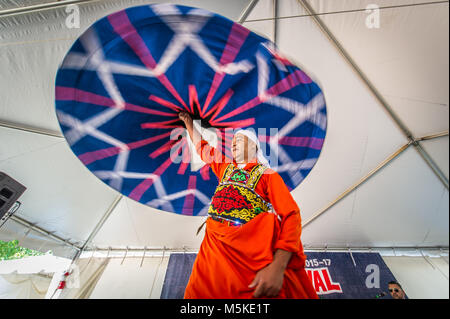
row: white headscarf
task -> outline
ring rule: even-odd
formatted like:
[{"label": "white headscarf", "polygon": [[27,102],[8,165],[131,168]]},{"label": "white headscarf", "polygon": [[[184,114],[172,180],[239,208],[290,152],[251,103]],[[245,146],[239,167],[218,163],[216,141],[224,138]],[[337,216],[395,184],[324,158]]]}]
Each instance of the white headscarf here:
[{"label": "white headscarf", "polygon": [[248,137],[251,141],[255,143],[257,148],[257,153],[256,155],[258,163],[263,165],[267,167],[270,167],[269,163],[265,157],[262,152],[260,143],[256,135],[252,130],[246,129],[239,129],[235,134],[235,135],[240,134]]}]

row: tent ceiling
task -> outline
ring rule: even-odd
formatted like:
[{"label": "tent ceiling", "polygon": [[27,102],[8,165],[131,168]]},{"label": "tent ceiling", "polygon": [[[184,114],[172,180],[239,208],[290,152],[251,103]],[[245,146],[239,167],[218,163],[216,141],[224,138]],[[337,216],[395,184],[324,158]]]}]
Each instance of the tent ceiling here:
[{"label": "tent ceiling", "polygon": [[64,238],[70,238],[75,241],[82,242],[88,237],[95,225],[95,221],[99,220],[117,195],[117,192],[98,181],[73,154],[64,139],[39,135],[0,127],[0,143],[3,149],[0,156],[1,164],[1,170],[21,182],[28,188],[21,198],[20,216],[33,223],[38,223],[42,228],[56,231]]},{"label": "tent ceiling", "polygon": [[[335,36],[351,55],[355,61],[381,93],[414,135],[418,137],[448,129],[448,116],[441,116],[448,114],[449,94],[448,34],[449,24],[448,3],[425,5],[387,9],[382,9],[380,15],[380,29],[370,29],[365,26],[365,21],[368,15],[365,11],[359,12],[321,16],[322,19]],[[331,12],[359,8],[363,8],[375,2],[369,0],[362,1],[311,1],[312,5],[317,12]],[[392,5],[398,6],[402,5],[432,2],[432,0],[422,1],[388,1],[375,1],[381,7]],[[439,61],[439,63],[426,63],[429,61]]]},{"label": "tent ceiling", "polygon": [[[431,175],[428,167],[413,148],[409,149],[355,191],[340,201],[327,213],[316,220],[309,226],[304,228],[303,240],[314,246],[321,246],[324,242],[331,246],[345,246],[349,243],[363,241],[369,246],[408,246],[413,243],[417,246],[434,246],[440,243],[437,238],[443,239],[448,237],[448,192],[432,173]],[[428,185],[431,187],[425,189],[422,185]]]},{"label": "tent ceiling", "polygon": [[204,230],[196,237],[197,230],[205,218],[184,216],[174,214],[150,208],[126,197],[123,197],[117,208],[106,222],[92,242],[93,246],[100,247],[117,246],[121,247],[126,246],[142,247],[146,246],[149,248],[154,247],[181,248],[185,247],[190,249],[199,247],[204,234]]},{"label": "tent ceiling", "polygon": [[[323,151],[315,167],[306,179],[293,193],[305,222],[409,141],[362,80],[310,17],[286,19],[272,20],[245,22],[245,26],[272,39],[277,29],[277,44],[284,53],[308,72],[321,85],[327,100],[329,126]],[[448,130],[448,3],[381,9],[381,29],[367,29],[364,24],[367,14],[363,11],[321,15],[323,21],[416,138]],[[304,228],[302,240],[306,246],[448,246],[448,191],[417,152],[411,146],[376,174]],[[64,139],[2,127],[0,131],[0,169],[29,187],[21,199],[23,205],[18,214],[30,221],[82,244],[119,194],[104,184],[89,172],[73,154]],[[119,9],[150,2],[143,1],[109,1],[81,6],[81,29],[67,29],[64,25],[65,13],[63,8],[0,18],[0,49],[1,53],[0,68],[8,71],[8,76],[0,78],[0,121],[35,127],[61,135],[54,111],[54,80],[59,64],[75,39],[96,20]],[[197,248],[204,234],[194,235],[204,218],[181,216],[153,209],[123,197],[92,241],[92,245],[101,247],[118,246]],[[310,5],[319,13],[364,9],[368,4],[376,3],[381,7],[424,3],[431,1],[397,0],[355,0],[339,1],[309,0]],[[181,3],[211,10],[236,20],[249,1],[176,1]],[[447,136],[420,142],[448,178],[448,132]],[[271,19],[274,13],[272,0],[259,0],[246,20]],[[308,14],[296,0],[279,0],[278,17]],[[17,225],[10,220],[0,232],[0,239],[10,237],[18,232]]]},{"label": "tent ceiling", "polygon": [[5,10],[10,9],[14,9],[18,8],[25,7],[47,3],[55,2],[55,0],[2,0],[0,3],[0,9]]}]

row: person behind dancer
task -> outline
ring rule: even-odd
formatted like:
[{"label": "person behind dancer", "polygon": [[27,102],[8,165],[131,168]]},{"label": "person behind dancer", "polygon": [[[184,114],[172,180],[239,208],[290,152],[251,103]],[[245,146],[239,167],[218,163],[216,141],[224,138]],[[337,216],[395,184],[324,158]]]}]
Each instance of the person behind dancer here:
[{"label": "person behind dancer", "polygon": [[194,126],[191,116],[185,112],[180,112],[179,117],[184,123],[198,154],[211,168],[220,181],[209,208],[205,234],[195,261],[184,295],[186,299],[199,298],[203,299],[212,298],[222,299],[239,298],[274,298],[317,299],[318,297],[304,268],[306,259],[300,238],[301,232],[301,223],[300,210],[279,174],[267,167],[267,161],[262,154],[258,140],[255,134],[249,130],[240,130],[233,137],[232,149],[233,159],[227,158],[206,142]]},{"label": "person behind dancer", "polygon": [[406,295],[402,287],[398,282],[394,281],[390,281],[388,284],[388,289],[390,294],[393,299],[407,299],[406,296]]}]

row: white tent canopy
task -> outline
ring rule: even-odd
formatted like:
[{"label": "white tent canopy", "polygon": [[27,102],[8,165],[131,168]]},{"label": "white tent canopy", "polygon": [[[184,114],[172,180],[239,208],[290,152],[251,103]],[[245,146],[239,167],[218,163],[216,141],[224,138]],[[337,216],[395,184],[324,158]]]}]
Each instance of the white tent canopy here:
[{"label": "white tent canopy", "polygon": [[[285,0],[167,1],[168,2],[205,8],[240,22],[246,27],[275,41],[282,52],[301,67],[321,85],[327,101],[328,121],[327,137],[318,162],[306,179],[292,193],[300,208],[304,226],[302,238],[305,247],[449,247],[449,194],[448,187],[449,141],[448,137],[449,93],[448,1],[414,0],[313,0],[305,1]],[[197,250],[203,237],[203,231],[196,237],[195,232],[205,218],[182,216],[153,209],[123,196],[99,180],[75,157],[61,133],[54,109],[54,86],[57,69],[72,44],[92,23],[111,13],[127,7],[158,2],[141,0],[78,1],[81,28],[68,29],[65,25],[67,14],[64,6],[15,12],[17,5],[31,6],[53,1],[11,1],[0,4],[0,141],[0,169],[29,188],[20,199],[22,207],[0,230],[1,240],[19,239],[21,245],[35,249],[53,250],[55,255],[71,257],[81,249],[136,249]],[[370,12],[365,12],[368,4],[378,4],[380,28],[369,28],[366,24]]]}]

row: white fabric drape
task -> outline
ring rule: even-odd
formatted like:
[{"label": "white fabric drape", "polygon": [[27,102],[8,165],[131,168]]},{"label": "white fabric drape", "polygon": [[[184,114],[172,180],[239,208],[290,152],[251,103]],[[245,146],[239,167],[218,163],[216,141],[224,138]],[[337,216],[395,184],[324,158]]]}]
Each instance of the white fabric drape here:
[{"label": "white fabric drape", "polygon": [[137,257],[135,258],[127,258],[124,260],[121,258],[115,258],[111,259],[89,298],[94,299],[159,299],[161,294],[162,287],[164,280],[169,258],[167,257],[146,257],[142,263],[142,258]]},{"label": "white fabric drape", "polygon": [[42,299],[44,298],[50,283],[51,279],[41,275],[35,274],[20,274],[14,273],[12,274],[6,274],[0,275],[0,299]]},{"label": "white fabric drape", "polygon": [[[85,259],[79,259],[75,265],[78,269],[72,272],[71,277],[67,277],[66,286],[60,293],[56,292],[54,296],[58,295],[57,299],[88,299],[102,275],[109,261],[109,258],[87,258]],[[56,285],[51,289],[56,289],[62,274],[55,274],[56,280],[55,279]]]}]

